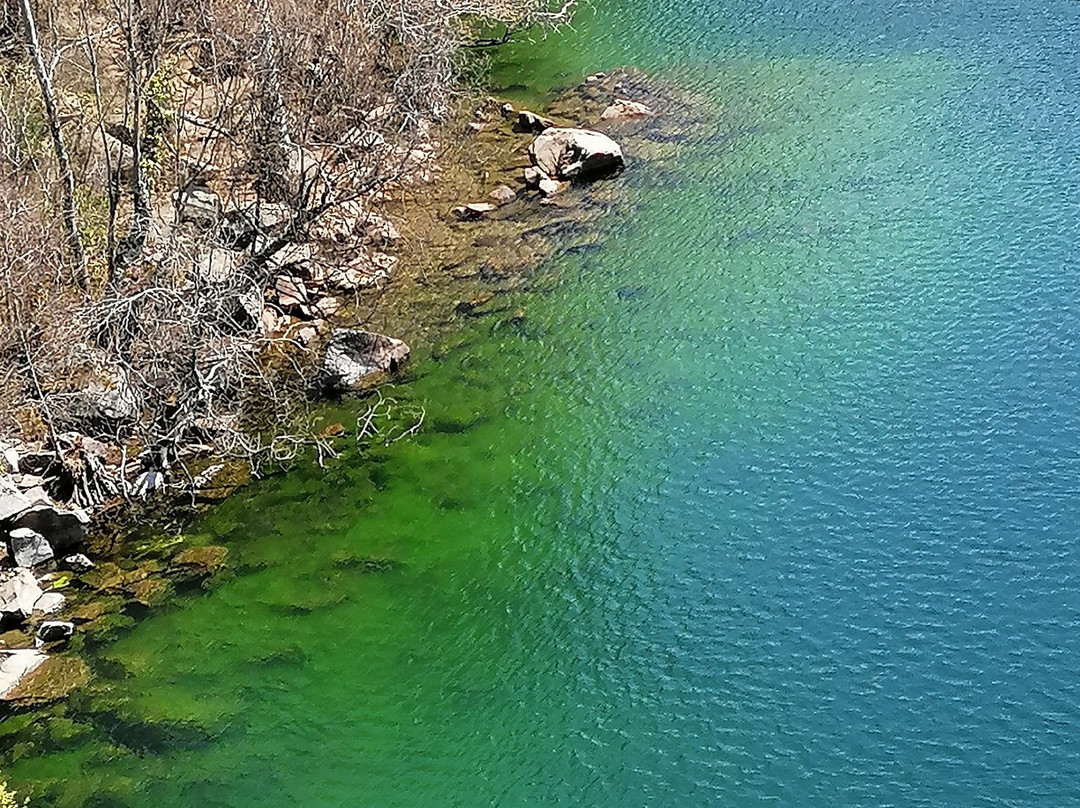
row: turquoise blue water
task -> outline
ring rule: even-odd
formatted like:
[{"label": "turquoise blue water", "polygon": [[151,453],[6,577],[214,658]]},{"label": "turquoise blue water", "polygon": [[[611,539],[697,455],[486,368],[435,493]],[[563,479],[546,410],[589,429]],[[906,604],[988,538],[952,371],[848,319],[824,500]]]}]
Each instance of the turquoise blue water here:
[{"label": "turquoise blue water", "polygon": [[[348,455],[324,474],[312,468],[252,488],[198,526],[200,538],[228,544],[236,575],[214,590],[144,622],[94,662],[125,697],[107,709],[89,697],[69,707],[70,728],[18,757],[9,772],[48,805],[247,806],[1054,806],[1080,804],[1080,518],[1080,424],[1077,417],[1080,208],[1080,5],[1054,0],[1035,7],[996,2],[600,2],[559,37],[507,49],[492,70],[507,92],[533,96],[599,68],[629,62],[684,84],[721,111],[723,126],[683,144],[662,170],[635,158],[619,182],[629,209],[605,223],[603,250],[554,258],[543,270],[556,291],[520,295],[528,316],[519,328],[478,320],[434,356],[422,348],[400,405],[427,409],[424,430],[371,456]],[[399,565],[373,574],[355,562],[371,556]]]}]

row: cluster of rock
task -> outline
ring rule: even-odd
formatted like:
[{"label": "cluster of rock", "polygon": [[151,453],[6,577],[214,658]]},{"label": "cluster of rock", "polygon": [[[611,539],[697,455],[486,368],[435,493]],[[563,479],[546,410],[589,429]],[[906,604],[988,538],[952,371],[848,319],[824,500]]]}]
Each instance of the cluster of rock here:
[{"label": "cluster of rock", "polygon": [[[3,452],[4,471],[0,476],[0,565],[0,629],[28,628],[33,632],[38,646],[63,641],[71,637],[74,631],[74,623],[47,619],[61,610],[65,603],[65,596],[54,588],[60,569],[85,570],[93,566],[89,559],[79,551],[82,547],[90,519],[86,512],[78,508],[65,508],[54,503],[46,493],[38,476],[21,472],[21,460],[17,447],[5,446]],[[13,690],[21,678],[41,665],[48,658],[43,652],[27,649],[0,649],[0,700]]]},{"label": "cluster of rock", "polygon": [[[536,136],[527,149],[531,165],[524,170],[522,179],[526,191],[537,191],[545,198],[561,193],[573,182],[587,182],[613,175],[624,168],[625,160],[621,146],[609,135],[593,129],[559,125],[555,120],[526,109],[517,110],[508,102],[500,107],[501,115],[512,120],[516,131]],[[513,201],[519,194],[504,184],[491,192],[490,202],[476,202],[454,207],[453,214],[462,220],[476,220],[495,210],[497,206]],[[653,110],[644,103],[615,96],[600,115],[600,120],[607,123],[654,116]],[[589,77],[588,82],[596,82],[604,79],[604,73]],[[473,122],[474,131],[484,131],[484,124]]]}]

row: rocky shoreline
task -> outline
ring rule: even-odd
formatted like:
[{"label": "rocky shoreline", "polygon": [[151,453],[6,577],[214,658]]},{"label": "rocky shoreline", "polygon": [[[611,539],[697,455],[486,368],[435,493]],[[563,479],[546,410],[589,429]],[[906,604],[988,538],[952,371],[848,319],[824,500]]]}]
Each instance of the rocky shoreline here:
[{"label": "rocky shoreline", "polygon": [[[311,244],[296,245],[265,293],[261,315],[267,333],[291,333],[306,352],[316,355],[312,382],[325,394],[365,393],[401,375],[410,353],[408,342],[434,342],[466,318],[500,316],[520,322],[528,312],[500,305],[507,295],[524,287],[543,260],[556,251],[594,244],[597,219],[621,204],[617,184],[602,182],[641,160],[659,160],[673,151],[681,133],[702,121],[693,103],[629,70],[595,75],[554,101],[543,114],[489,98],[475,107],[471,118],[446,136],[455,146],[423,148],[422,180],[385,196],[383,212],[340,212],[319,227]],[[79,655],[89,642],[104,642],[147,609],[166,602],[177,590],[205,584],[227,567],[227,548],[187,545],[161,524],[162,518],[190,520],[196,502],[216,502],[250,477],[249,469],[196,444],[180,446],[173,457],[127,456],[125,448],[70,431],[45,442],[4,445],[0,465],[0,700],[3,710],[20,710],[57,701],[88,682],[93,674]],[[365,230],[364,267],[332,263],[325,242],[334,240],[334,229]],[[207,211],[224,214],[208,187],[184,201],[189,219]],[[319,436],[327,446],[364,437],[360,423],[354,429],[334,423]],[[97,409],[123,405],[115,389],[98,391]],[[352,305],[337,298],[343,288],[355,295]],[[58,466],[68,474],[64,482],[55,479]]]}]

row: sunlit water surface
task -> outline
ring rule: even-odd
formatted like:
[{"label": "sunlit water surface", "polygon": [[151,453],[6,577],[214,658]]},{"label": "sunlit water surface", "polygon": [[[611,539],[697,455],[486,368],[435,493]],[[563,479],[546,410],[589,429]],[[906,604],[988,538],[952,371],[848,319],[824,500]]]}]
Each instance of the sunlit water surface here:
[{"label": "sunlit water surface", "polygon": [[[506,92],[532,98],[599,68],[630,62],[682,83],[720,107],[737,135],[683,144],[675,168],[655,177],[640,161],[619,181],[633,208],[606,223],[603,250],[555,258],[543,271],[562,280],[553,294],[521,296],[527,324],[514,330],[479,319],[438,362],[421,349],[414,384],[394,394],[427,409],[425,430],[380,454],[270,481],[232,500],[198,528],[205,539],[228,544],[237,575],[214,591],[138,625],[97,664],[131,695],[114,713],[78,713],[72,739],[26,754],[11,772],[15,781],[46,783],[47,801],[151,808],[303,806],[1062,806],[1080,804],[1080,531],[1077,396],[1080,223],[1080,6],[1074,3],[669,0],[651,3],[604,0],[561,37],[508,49],[493,71]],[[401,566],[373,574],[355,560],[389,558]]]}]

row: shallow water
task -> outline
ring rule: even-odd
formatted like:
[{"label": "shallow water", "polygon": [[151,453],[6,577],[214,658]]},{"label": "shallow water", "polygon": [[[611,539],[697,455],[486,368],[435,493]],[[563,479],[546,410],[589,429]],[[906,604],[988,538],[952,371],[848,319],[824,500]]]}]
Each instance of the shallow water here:
[{"label": "shallow water", "polygon": [[[421,355],[400,406],[426,407],[425,429],[377,454],[271,481],[233,499],[198,527],[204,539],[229,544],[237,574],[212,592],[143,622],[98,664],[130,697],[105,713],[90,699],[72,706],[74,723],[21,755],[11,779],[46,790],[39,803],[149,806],[538,805],[1064,806],[1080,801],[1080,618],[1077,381],[1080,109],[1079,6],[1058,0],[1033,8],[1000,3],[602,1],[561,37],[509,49],[494,67],[495,80],[533,97],[601,67],[630,62],[685,84],[723,109],[724,133],[685,144],[661,176],[640,161],[620,180],[633,210],[607,222],[603,250],[555,258],[543,271],[561,280],[554,293],[521,296],[528,317],[520,328],[478,319],[440,360]],[[395,562],[372,571],[368,557]]]}]

